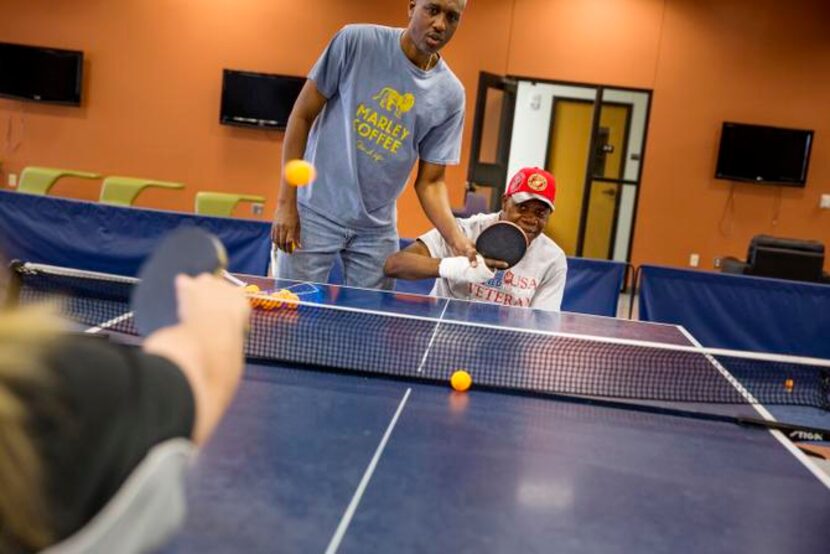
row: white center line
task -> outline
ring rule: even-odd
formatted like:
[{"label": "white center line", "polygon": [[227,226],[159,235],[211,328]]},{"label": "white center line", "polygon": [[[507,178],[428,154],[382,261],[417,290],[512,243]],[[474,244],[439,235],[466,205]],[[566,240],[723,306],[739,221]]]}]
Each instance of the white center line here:
[{"label": "white center line", "polygon": [[449,305],[449,301],[447,300],[439,318],[436,324],[432,335],[429,343],[425,351],[420,364],[416,372],[421,373],[425,364],[426,360],[436,336],[440,325],[446,311]]},{"label": "white center line", "polygon": [[386,444],[387,443],[411,392],[411,387],[407,389],[375,452],[373,457],[360,482],[327,548],[324,554],[334,554],[338,549],[365,490],[378,463]]},{"label": "white center line", "polygon": [[132,317],[133,312],[127,312],[102,324],[99,326],[90,328],[84,331],[85,333],[92,334],[96,334],[113,326],[119,323]]}]

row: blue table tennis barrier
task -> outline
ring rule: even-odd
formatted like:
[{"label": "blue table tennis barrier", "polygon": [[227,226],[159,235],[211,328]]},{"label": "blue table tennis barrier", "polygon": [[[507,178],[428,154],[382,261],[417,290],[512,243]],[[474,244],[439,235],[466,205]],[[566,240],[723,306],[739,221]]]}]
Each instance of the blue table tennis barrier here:
[{"label": "blue table tennis barrier", "polygon": [[[167,232],[181,225],[196,225],[216,234],[227,248],[229,256],[229,269],[233,272],[264,276],[268,272],[270,245],[270,222],[235,218],[219,218],[176,212],[117,206],[46,196],[37,196],[0,190],[0,249],[7,258],[86,270],[132,276],[136,275],[143,259]],[[570,258],[562,310],[614,317],[626,270],[627,264],[611,261]],[[397,280],[396,290],[409,293],[430,294],[433,279],[417,281]],[[342,284],[342,266],[338,260],[328,280],[333,284]],[[403,238],[401,249],[413,242]]]},{"label": "blue table tennis barrier", "polygon": [[624,285],[628,264],[614,261],[568,257],[568,272],[562,306],[562,311],[576,312],[594,315],[616,317],[620,293]]},{"label": "blue table tennis barrier", "polygon": [[167,232],[182,225],[196,225],[216,234],[226,247],[229,255],[229,269],[234,272],[265,276],[269,262],[270,225],[260,221],[211,217],[176,212],[115,206],[55,197],[30,195],[16,192],[0,191],[0,249],[7,258],[73,268],[132,276],[136,275],[142,261]]},{"label": "blue table tennis barrier", "polygon": [[644,265],[639,268],[639,316],[641,320],[682,325],[705,346],[830,358],[830,285],[807,283],[776,279]]}]

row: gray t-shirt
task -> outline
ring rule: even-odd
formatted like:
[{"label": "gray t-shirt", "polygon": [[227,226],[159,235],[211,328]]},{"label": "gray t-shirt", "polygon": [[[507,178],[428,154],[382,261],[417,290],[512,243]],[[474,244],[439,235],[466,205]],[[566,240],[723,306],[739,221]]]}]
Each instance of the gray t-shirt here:
[{"label": "gray t-shirt", "polygon": [[372,25],[349,25],[337,33],[308,75],[328,102],[311,130],[305,156],[317,168],[317,178],[311,185],[298,189],[298,202],[307,208],[347,228],[354,229],[394,225],[396,221],[395,202],[403,190],[416,160],[445,165],[459,163],[465,99],[463,86],[442,59],[429,71],[421,70],[406,57],[399,42],[404,30]]},{"label": "gray t-shirt", "polygon": [[[521,261],[509,270],[497,271],[493,279],[483,284],[471,284],[451,282],[442,278],[436,279],[431,295],[467,300],[485,301],[503,305],[535,308],[553,311],[560,311],[567,273],[567,259],[565,253],[552,239],[543,234],[532,241]],[[474,242],[484,229],[498,221],[499,213],[473,215],[469,218],[457,220],[458,225],[464,234]],[[450,257],[455,255],[436,229],[434,229],[418,238],[426,246],[432,257],[439,258]]]}]

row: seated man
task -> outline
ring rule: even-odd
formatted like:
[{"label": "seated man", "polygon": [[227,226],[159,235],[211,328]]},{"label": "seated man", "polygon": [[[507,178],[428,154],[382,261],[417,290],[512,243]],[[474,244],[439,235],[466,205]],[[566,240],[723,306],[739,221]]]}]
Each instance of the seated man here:
[{"label": "seated man", "polygon": [[432,291],[433,295],[469,300],[487,301],[503,305],[527,307],[558,311],[562,301],[567,269],[567,261],[564,251],[543,232],[554,205],[556,187],[554,176],[540,168],[524,168],[513,177],[502,200],[502,208],[499,213],[481,214],[457,221],[462,232],[474,242],[485,228],[500,220],[505,220],[516,224],[524,230],[529,241],[529,247],[520,262],[510,269],[501,271],[507,264],[501,261],[478,259],[478,263],[472,264],[466,257],[453,255],[452,250],[437,230],[433,229],[420,237],[407,248],[388,257],[383,269],[387,276],[403,279],[437,278]]}]

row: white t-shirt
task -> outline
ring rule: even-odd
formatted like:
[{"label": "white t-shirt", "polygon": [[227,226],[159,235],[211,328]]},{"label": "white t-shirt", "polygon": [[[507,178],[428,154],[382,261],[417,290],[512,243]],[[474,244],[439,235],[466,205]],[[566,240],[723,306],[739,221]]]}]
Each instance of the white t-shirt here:
[{"label": "white t-shirt", "polygon": [[[567,273],[567,260],[564,251],[551,239],[542,233],[531,242],[522,260],[511,269],[498,271],[492,280],[482,284],[472,284],[452,282],[442,278],[436,278],[431,295],[467,300],[483,301],[512,306],[520,306],[555,311],[560,310]],[[477,214],[467,219],[457,219],[457,223],[464,234],[474,242],[485,228],[498,221],[499,213]],[[428,249],[432,257],[441,258],[456,256],[437,230],[434,229],[418,238]]]}]

